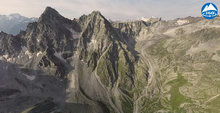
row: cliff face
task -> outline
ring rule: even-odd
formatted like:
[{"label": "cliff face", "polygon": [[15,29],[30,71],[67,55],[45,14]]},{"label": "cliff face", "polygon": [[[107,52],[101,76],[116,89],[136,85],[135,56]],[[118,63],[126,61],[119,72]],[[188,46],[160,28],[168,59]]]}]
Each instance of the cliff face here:
[{"label": "cliff face", "polygon": [[[219,17],[211,21],[191,17],[169,21],[153,18],[146,21],[120,22],[109,22],[100,12],[95,11],[88,15],[83,15],[78,19],[70,20],[62,16],[54,9],[47,7],[37,22],[31,23],[28,25],[27,29],[16,36],[9,35],[2,32],[0,34],[0,56],[2,68],[0,72],[2,73],[3,77],[2,81],[6,80],[11,81],[7,83],[3,81],[0,85],[0,95],[2,91],[4,104],[0,104],[0,112],[55,112],[100,113],[141,113],[164,112],[219,112],[219,105],[214,103],[219,101],[219,73],[218,69],[220,60],[219,36]],[[15,105],[18,100],[24,102],[12,110],[7,104]],[[15,104],[10,100],[16,100]]]}]

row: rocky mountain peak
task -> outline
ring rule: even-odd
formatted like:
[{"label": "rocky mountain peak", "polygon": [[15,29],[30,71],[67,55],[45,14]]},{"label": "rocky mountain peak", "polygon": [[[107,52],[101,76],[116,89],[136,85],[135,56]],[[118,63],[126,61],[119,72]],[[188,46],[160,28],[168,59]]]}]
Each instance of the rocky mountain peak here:
[{"label": "rocky mountain peak", "polygon": [[1,35],[6,35],[6,33],[2,31],[0,31],[0,35],[3,36]]},{"label": "rocky mountain peak", "polygon": [[50,7],[46,7],[46,8],[42,15],[54,15],[52,16],[60,15],[56,10]]},{"label": "rocky mountain peak", "polygon": [[50,7],[47,7],[43,13],[40,17],[38,22],[42,22],[47,23],[47,22],[60,21],[58,20],[64,21],[65,18],[59,14],[56,10]]},{"label": "rocky mountain peak", "polygon": [[50,7],[47,7],[39,19],[39,21],[35,23],[30,23],[27,28],[25,37],[28,41],[27,42],[27,47],[31,52],[44,51],[48,49],[48,48],[57,50],[62,51],[72,50],[74,45],[73,46],[72,32],[79,31],[77,26],[78,24],[77,23],[66,18],[61,15],[54,9]]},{"label": "rocky mountain peak", "polygon": [[99,22],[99,24],[103,24],[102,23],[106,24],[110,24],[106,18],[102,15],[100,11],[93,11],[93,12],[87,15],[84,15],[80,17],[78,21],[79,21],[79,23],[83,25],[87,23],[96,24],[94,23]]},{"label": "rocky mountain peak", "polygon": [[91,15],[104,17],[101,13],[100,11],[93,11],[91,14]]}]

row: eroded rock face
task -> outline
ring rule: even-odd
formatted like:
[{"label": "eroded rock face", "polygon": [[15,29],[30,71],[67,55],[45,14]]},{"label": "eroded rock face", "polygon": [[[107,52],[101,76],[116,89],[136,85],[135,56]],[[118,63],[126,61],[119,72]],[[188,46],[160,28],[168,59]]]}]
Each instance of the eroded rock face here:
[{"label": "eroded rock face", "polygon": [[[0,112],[68,112],[87,113],[141,113],[164,112],[219,112],[219,107],[216,103],[219,99],[219,73],[218,69],[220,60],[219,50],[219,17],[211,22],[203,19],[190,17],[182,19],[177,19],[169,21],[164,21],[160,19],[154,18],[143,21],[140,20],[132,22],[109,22],[100,12],[95,11],[88,15],[83,15],[78,19],[70,20],[62,16],[54,9],[47,7],[37,22],[28,24],[27,30],[22,32],[16,36],[9,35],[2,32],[0,34],[0,51],[1,65],[0,72],[2,77],[0,87],[1,101],[5,102],[0,104]],[[25,103],[18,105],[14,110],[4,106],[17,104],[11,101],[21,101]],[[2,81],[10,81],[8,83]]]}]

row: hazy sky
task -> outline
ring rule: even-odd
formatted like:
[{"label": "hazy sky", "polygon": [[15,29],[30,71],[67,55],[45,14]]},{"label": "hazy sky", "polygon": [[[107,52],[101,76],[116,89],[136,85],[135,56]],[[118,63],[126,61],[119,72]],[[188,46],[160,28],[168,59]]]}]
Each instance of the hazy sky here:
[{"label": "hazy sky", "polygon": [[88,14],[95,10],[99,10],[106,17],[110,19],[136,19],[142,17],[161,17],[164,19],[171,19],[180,17],[193,16],[200,16],[200,11],[203,4],[207,2],[211,2],[215,3],[220,8],[220,0],[0,0],[0,14],[20,13],[22,15],[29,17],[39,17],[44,10],[46,6],[50,6],[56,9],[62,15],[71,19],[76,18],[83,14]]}]

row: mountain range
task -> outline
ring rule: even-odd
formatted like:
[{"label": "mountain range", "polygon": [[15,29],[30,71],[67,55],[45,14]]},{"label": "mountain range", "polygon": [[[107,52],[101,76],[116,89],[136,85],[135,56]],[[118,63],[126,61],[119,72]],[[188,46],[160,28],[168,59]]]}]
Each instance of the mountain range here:
[{"label": "mountain range", "polygon": [[79,18],[71,20],[64,17],[51,7],[47,7],[43,13],[36,22],[29,23],[26,30],[22,31],[18,35],[13,35],[2,32],[0,34],[0,102],[0,112],[25,113],[216,113],[220,112],[220,69],[220,17],[210,20],[206,20],[200,17],[194,17],[180,18],[166,21],[159,18],[151,18],[144,21],[140,20],[125,22],[110,22],[98,11],[93,11],[91,14],[83,15]]},{"label": "mountain range", "polygon": [[15,14],[5,15],[0,15],[0,31],[7,32],[5,33],[16,35],[22,30],[25,30],[27,25],[28,25],[28,23],[37,21],[37,18],[29,18],[19,15],[21,14],[13,13]]}]

